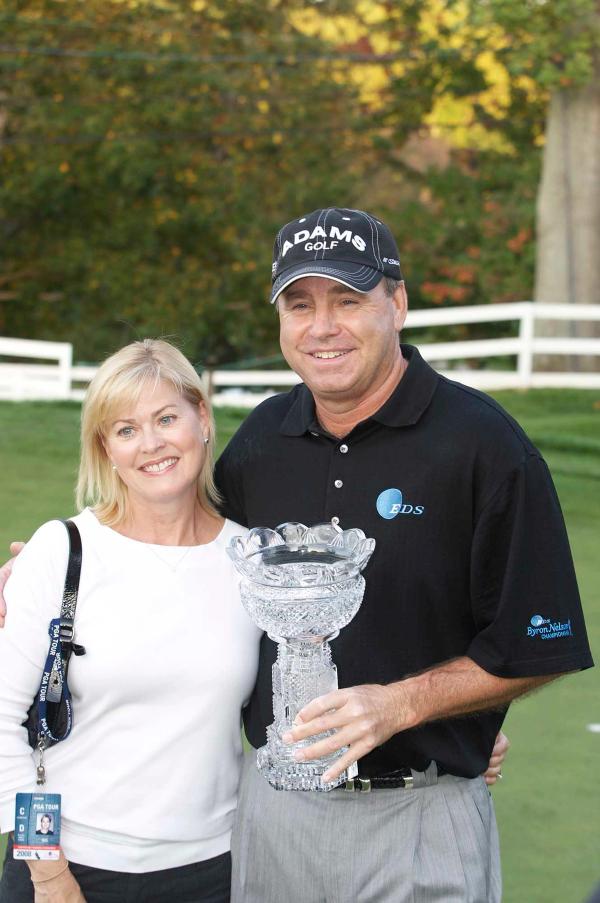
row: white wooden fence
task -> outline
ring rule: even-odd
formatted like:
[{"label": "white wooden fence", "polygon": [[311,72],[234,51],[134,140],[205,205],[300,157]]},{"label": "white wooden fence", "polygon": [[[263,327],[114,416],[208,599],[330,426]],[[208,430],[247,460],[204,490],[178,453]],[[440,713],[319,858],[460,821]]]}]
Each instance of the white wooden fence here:
[{"label": "white wooden fence", "polygon": [[[0,337],[0,399],[9,400],[42,399],[42,400],[72,398],[72,344]],[[22,359],[35,360],[36,363],[21,363]]]},{"label": "white wooden fence", "polygon": [[[421,354],[442,372],[472,387],[486,389],[548,387],[600,388],[600,338],[535,337],[535,321],[600,322],[600,305],[535,304],[531,301],[409,312],[402,336],[410,342],[410,329],[508,321],[519,321],[518,333],[515,337],[418,343]],[[6,338],[0,338],[0,399],[18,400],[29,399],[82,399],[85,387],[96,371],[96,366],[72,366],[72,348],[69,344]],[[205,375],[214,404],[252,407],[265,398],[298,382],[297,374],[288,369],[276,370],[214,370]],[[535,355],[565,356],[570,359],[582,356],[598,356],[597,372],[544,372],[534,369]],[[465,361],[481,361],[488,358],[514,356],[516,363],[515,369],[475,369],[464,366]],[[23,364],[23,359],[37,361]],[[458,362],[456,369],[450,362]]]}]

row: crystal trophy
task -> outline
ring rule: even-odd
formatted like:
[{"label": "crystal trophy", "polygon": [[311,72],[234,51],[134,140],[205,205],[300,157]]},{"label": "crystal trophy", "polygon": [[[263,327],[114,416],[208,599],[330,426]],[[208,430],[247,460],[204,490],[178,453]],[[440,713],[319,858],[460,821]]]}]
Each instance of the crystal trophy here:
[{"label": "crystal trophy", "polygon": [[294,752],[334,733],[329,731],[292,744],[284,744],[280,737],[292,728],[297,714],[310,700],[338,689],[337,670],[332,660],[329,643],[356,614],[363,599],[365,582],[361,574],[375,548],[375,542],[358,529],[343,530],[329,523],[308,527],[299,523],[286,523],[275,529],[255,528],[246,536],[232,538],[227,551],[241,575],[241,600],[248,614],[278,645],[277,658],[272,670],[274,723],[267,728],[267,744],[257,751],[257,767],[275,789],[328,791],[346,782],[347,772],[330,782],[322,784],[321,777],[348,748],[311,761],[296,762]]}]

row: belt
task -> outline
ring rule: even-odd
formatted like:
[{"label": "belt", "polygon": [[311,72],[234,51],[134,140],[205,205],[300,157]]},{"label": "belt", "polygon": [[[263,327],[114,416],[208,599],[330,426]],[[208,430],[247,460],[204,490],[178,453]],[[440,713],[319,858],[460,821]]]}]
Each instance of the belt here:
[{"label": "belt", "polygon": [[[402,768],[391,772],[369,778],[359,776],[346,781],[344,788],[347,791],[352,792],[356,791],[363,792],[369,792],[374,789],[396,789],[401,788],[412,789],[414,782],[412,772],[410,768]],[[447,773],[445,769],[438,765],[437,770],[438,777]]]}]

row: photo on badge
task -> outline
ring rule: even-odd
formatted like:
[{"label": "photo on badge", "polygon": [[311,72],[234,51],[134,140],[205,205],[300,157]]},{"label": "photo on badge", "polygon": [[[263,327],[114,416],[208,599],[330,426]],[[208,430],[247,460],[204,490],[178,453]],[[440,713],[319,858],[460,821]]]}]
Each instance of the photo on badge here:
[{"label": "photo on badge", "polygon": [[60,852],[60,820],[61,798],[60,794],[32,793],[17,793],[16,798],[14,849],[13,855],[15,859],[59,860]]}]

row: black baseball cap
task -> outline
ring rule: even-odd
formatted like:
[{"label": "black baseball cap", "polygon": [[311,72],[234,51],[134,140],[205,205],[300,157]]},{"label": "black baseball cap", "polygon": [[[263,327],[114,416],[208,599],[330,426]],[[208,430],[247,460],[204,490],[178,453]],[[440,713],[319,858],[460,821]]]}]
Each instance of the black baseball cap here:
[{"label": "black baseball cap", "polygon": [[402,281],[398,249],[390,229],[375,217],[363,211],[344,208],[326,208],[316,210],[284,225],[276,237],[273,256],[271,303],[275,302],[280,293],[296,279],[306,276],[323,276],[344,284],[357,291],[366,293],[374,288],[383,276]]}]

